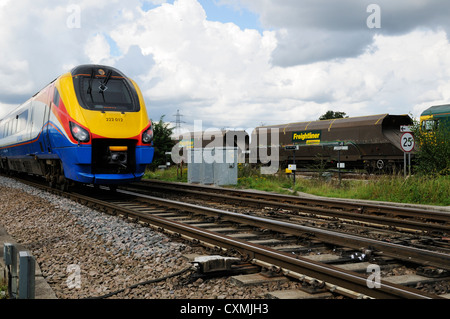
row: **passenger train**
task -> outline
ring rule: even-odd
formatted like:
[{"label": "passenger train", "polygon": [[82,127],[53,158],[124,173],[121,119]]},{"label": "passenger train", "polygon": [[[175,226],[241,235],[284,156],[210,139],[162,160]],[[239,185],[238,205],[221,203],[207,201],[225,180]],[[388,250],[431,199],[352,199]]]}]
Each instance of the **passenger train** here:
[{"label": "passenger train", "polygon": [[5,171],[20,172],[44,176],[50,185],[65,189],[73,182],[98,185],[115,185],[140,180],[145,171],[146,165],[152,162],[154,152],[152,124],[148,117],[146,108],[142,94],[137,84],[117,69],[101,65],[81,65],[62,75],[57,78],[27,101],[0,120],[0,168]]}]

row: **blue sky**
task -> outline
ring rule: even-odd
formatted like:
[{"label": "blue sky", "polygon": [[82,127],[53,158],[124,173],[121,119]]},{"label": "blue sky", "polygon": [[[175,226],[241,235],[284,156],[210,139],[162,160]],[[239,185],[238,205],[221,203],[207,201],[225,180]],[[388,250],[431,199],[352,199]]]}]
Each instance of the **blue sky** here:
[{"label": "blue sky", "polygon": [[207,15],[207,20],[220,22],[225,23],[231,22],[237,25],[242,29],[255,29],[261,31],[263,31],[258,15],[250,11],[245,8],[240,8],[234,7],[230,5],[224,4],[220,5],[217,1],[211,0],[198,0],[203,7]]},{"label": "blue sky", "polygon": [[[246,9],[246,8],[234,6],[227,4],[221,3],[215,0],[197,0],[202,6],[205,11],[207,16],[207,20],[211,21],[215,21],[223,23],[227,23],[231,22],[237,25],[242,29],[255,29],[261,32],[264,31],[260,22],[259,15]],[[159,6],[146,1],[144,1],[141,8],[145,11],[153,9]],[[175,0],[168,0],[167,3],[173,4]]]}]

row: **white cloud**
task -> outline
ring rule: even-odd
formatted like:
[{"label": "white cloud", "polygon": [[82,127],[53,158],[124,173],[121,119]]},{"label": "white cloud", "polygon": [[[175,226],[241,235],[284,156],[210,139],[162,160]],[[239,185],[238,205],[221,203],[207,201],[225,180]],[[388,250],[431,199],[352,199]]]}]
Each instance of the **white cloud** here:
[{"label": "white cloud", "polygon": [[110,34],[124,53],[132,45],[140,46],[144,55],[151,55],[155,63],[143,79],[149,83],[153,80],[154,85],[143,89],[150,100],[184,99],[187,104],[206,107],[202,112],[193,112],[197,115],[204,114],[208,115],[219,114],[228,108],[236,106],[250,98],[257,98],[262,84],[260,80],[270,67],[269,61],[271,53],[276,45],[273,33],[269,32],[262,35],[255,30],[242,30],[234,24],[207,21],[203,8],[195,0],[180,0],[171,5],[167,4],[153,10],[141,13],[141,17],[134,20],[132,24],[124,23]]},{"label": "white cloud", "polygon": [[[401,34],[372,34],[369,45],[364,45],[358,54],[345,58],[338,54],[335,58],[300,65],[282,66],[274,64],[274,54],[283,50],[292,56],[306,54],[300,45],[294,52],[291,47],[283,47],[292,36],[294,20],[286,19],[285,27],[261,33],[250,29],[243,30],[232,23],[222,23],[207,20],[205,11],[196,0],[178,0],[171,4],[160,1],[162,5],[147,11],[141,9],[141,1],[98,0],[94,2],[86,0],[79,3],[81,10],[80,29],[69,29],[66,24],[69,13],[60,1],[24,1],[0,3],[4,6],[0,12],[0,39],[2,46],[0,53],[0,110],[25,100],[57,76],[76,65],[86,63],[106,63],[117,67],[137,81],[144,94],[150,116],[157,120],[164,114],[166,121],[172,120],[178,108],[185,116],[183,120],[189,123],[201,118],[207,125],[218,127],[240,126],[245,128],[263,123],[273,124],[316,119],[328,110],[343,111],[352,116],[382,113],[402,114],[412,112],[416,115],[427,106],[450,102],[450,44],[445,29],[419,29]],[[355,41],[359,42],[358,33],[346,33],[343,25],[339,31],[344,35],[355,35]],[[311,42],[315,33],[302,33]],[[268,0],[260,3],[274,4]],[[294,9],[299,7],[290,2]]]},{"label": "white cloud", "polygon": [[90,63],[97,64],[112,64],[113,60],[110,57],[110,51],[111,49],[109,44],[105,37],[101,34],[97,34],[90,37],[84,47],[85,49],[84,51],[89,59]]},{"label": "white cloud", "polygon": [[1,103],[0,101],[0,119],[1,119],[11,111],[15,109],[19,105],[15,104],[11,104]]},{"label": "white cloud", "polygon": [[[246,7],[260,15],[261,22],[265,27],[277,30],[277,37],[279,44],[273,55],[275,64],[285,66],[309,63],[337,58],[355,57],[360,55],[364,50],[366,46],[372,43],[373,36],[377,34],[390,35],[402,35],[413,31],[418,28],[429,28],[435,30],[443,28],[450,34],[450,21],[448,17],[450,13],[450,6],[447,1],[419,0],[415,1],[407,0],[376,0],[342,0],[338,1],[298,0],[263,0],[259,1],[249,0],[220,0],[224,3]],[[369,29],[367,22],[373,12],[371,10],[367,11],[370,5],[375,3],[378,9],[380,28]]]}]

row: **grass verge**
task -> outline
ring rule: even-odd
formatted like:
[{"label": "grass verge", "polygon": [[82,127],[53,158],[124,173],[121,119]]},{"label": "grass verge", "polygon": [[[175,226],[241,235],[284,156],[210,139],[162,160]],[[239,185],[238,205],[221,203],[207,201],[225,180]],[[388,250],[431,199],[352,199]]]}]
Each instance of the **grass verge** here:
[{"label": "grass verge", "polygon": [[360,199],[382,201],[405,203],[435,205],[446,206],[450,206],[450,176],[426,177],[428,176],[412,176],[406,179],[402,176],[380,176],[365,180],[343,180],[340,187],[336,181],[327,182],[315,179],[307,180],[303,180],[293,189],[316,195],[330,197]]},{"label": "grass verge", "polygon": [[187,182],[187,167],[184,168],[182,173],[181,175],[181,170],[177,170],[177,166],[172,166],[167,169],[163,170],[159,169],[155,170],[156,171],[147,170],[143,178],[148,179],[152,179],[168,181],[175,182]]}]

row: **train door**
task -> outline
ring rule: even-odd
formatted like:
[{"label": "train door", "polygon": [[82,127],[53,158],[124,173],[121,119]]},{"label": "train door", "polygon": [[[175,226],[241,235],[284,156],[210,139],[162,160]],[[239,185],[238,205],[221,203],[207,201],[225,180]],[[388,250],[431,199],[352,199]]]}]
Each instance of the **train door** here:
[{"label": "train door", "polygon": [[31,102],[27,102],[25,109],[28,110],[27,117],[26,130],[25,128],[24,135],[24,140],[28,141],[32,139],[32,125],[33,111],[32,104]]},{"label": "train door", "polygon": [[44,147],[46,152],[51,153],[52,149],[50,141],[50,124],[51,106],[53,98],[53,91],[54,85],[52,88],[48,90],[48,94],[47,101],[49,103],[45,103],[44,117],[43,122],[43,137]]},{"label": "train door", "polygon": [[[35,105],[34,101],[31,101],[29,107],[30,112],[29,117],[30,117],[29,124],[28,132],[30,140],[34,140],[38,135],[37,126],[37,108]],[[38,151],[38,150],[35,145],[35,143],[32,143],[32,147],[30,149],[30,153],[34,153]]]},{"label": "train door", "polygon": [[31,102],[31,123],[30,128],[31,126],[30,137],[32,140],[36,139],[36,143],[33,143],[33,149],[32,153],[43,153],[47,150],[45,142],[45,129],[44,125],[45,121],[46,108],[45,104],[39,101],[35,100]]}]

